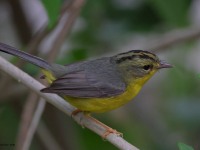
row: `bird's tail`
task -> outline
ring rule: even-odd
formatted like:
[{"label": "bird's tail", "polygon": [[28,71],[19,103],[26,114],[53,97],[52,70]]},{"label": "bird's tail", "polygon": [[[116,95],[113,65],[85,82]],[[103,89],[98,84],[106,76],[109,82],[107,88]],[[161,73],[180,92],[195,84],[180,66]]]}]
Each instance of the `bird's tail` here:
[{"label": "bird's tail", "polygon": [[44,60],[40,58],[27,53],[23,51],[21,51],[15,48],[10,46],[3,43],[0,43],[0,51],[4,52],[5,53],[11,54],[12,55],[17,56],[22,59],[31,63],[39,67],[44,69],[49,70],[51,69],[51,65],[47,62]]}]

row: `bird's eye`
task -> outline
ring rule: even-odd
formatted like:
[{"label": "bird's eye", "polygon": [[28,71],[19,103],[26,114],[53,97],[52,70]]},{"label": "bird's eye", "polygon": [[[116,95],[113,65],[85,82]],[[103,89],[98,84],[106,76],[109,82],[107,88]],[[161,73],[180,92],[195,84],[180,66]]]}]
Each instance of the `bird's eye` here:
[{"label": "bird's eye", "polygon": [[143,69],[147,71],[151,69],[152,67],[152,65],[146,65],[142,67],[144,68]]}]

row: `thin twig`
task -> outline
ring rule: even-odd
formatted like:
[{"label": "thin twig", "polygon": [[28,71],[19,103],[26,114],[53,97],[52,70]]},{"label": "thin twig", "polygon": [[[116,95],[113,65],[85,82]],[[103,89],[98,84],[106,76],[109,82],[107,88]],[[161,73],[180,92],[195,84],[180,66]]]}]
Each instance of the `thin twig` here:
[{"label": "thin twig", "polygon": [[193,40],[200,38],[200,28],[198,27],[188,27],[190,28],[175,30],[176,31],[171,31],[168,33],[162,35],[153,40],[153,43],[150,44],[150,49],[154,50],[154,52],[157,52],[162,51],[172,46],[177,44],[182,43]]},{"label": "thin twig", "polygon": [[[34,130],[29,128],[31,124],[32,125],[33,120],[31,119],[34,118],[34,114],[35,110],[37,111],[38,102],[38,98],[36,94],[34,93],[30,93],[27,99],[23,109],[22,114],[21,121],[16,142],[16,150],[22,150],[23,148],[27,148],[31,145],[27,145],[28,142],[29,144],[33,136],[34,135],[29,132]],[[38,49],[38,47],[42,41],[48,33],[47,29],[44,27],[37,33],[33,39],[28,45],[27,51],[30,53],[36,53],[36,51],[34,50]],[[21,60],[18,63],[19,66],[22,67],[22,63],[24,65]],[[31,126],[32,127],[34,128],[36,126]],[[36,120],[35,118],[34,122]],[[35,133],[35,132],[36,131],[32,132]]]},{"label": "thin twig", "polygon": [[23,87],[19,87],[19,84],[18,87],[15,83],[15,85],[11,86],[9,90],[5,89],[3,90],[7,90],[3,93],[6,93],[4,95],[0,97],[1,101],[0,99],[0,103],[12,101],[13,101],[17,100],[12,97],[20,97],[26,93],[27,91],[28,90]]},{"label": "thin twig", "polygon": [[[69,7],[69,10],[65,9],[65,12],[62,13],[62,16],[60,20],[58,25],[57,25],[58,27],[60,23],[62,26],[62,28],[60,30],[51,47],[51,52],[48,60],[50,61],[54,60],[54,59],[56,55],[60,49],[62,44],[69,34],[71,30],[72,26],[74,23],[84,3],[84,0],[74,0],[76,1],[72,2],[71,7]],[[69,14],[66,13],[69,12]],[[67,4],[68,6],[68,3]]]},{"label": "thin twig", "polygon": [[16,145],[15,149],[18,150],[22,150],[24,146],[23,144],[26,139],[27,134],[29,129],[29,127],[31,124],[33,115],[36,108],[37,102],[37,97],[39,96],[34,94],[36,93],[32,93],[32,94],[28,96],[28,99],[32,99],[32,101],[26,101],[25,105],[22,112],[20,127],[18,133],[17,138]]},{"label": "thin twig", "polygon": [[[61,27],[60,32],[58,32],[54,42],[53,43],[50,50],[50,54],[47,59],[50,62],[52,62],[55,58],[60,49],[61,46],[64,40],[69,33],[72,26],[83,4],[83,0],[77,0],[73,2],[70,8],[72,8],[68,17],[65,16],[67,15],[66,13],[62,13],[61,19],[56,26],[59,26],[59,24],[62,24],[62,29]],[[29,117],[32,118],[33,116],[33,119],[29,119],[30,123],[30,126],[27,127],[28,124],[27,123],[22,121],[21,125],[20,132],[24,133],[24,134],[18,137],[17,148],[20,150],[25,150],[29,149],[29,147],[39,121],[43,112],[44,106],[45,106],[45,102],[44,100],[41,107],[40,105],[40,101],[39,99],[39,103],[32,103],[36,105],[32,105],[32,107],[36,108],[36,112],[38,113],[32,114],[28,113],[25,111],[22,113],[29,114]],[[35,40],[29,49],[33,50],[33,47],[37,47],[36,43],[40,43],[40,42],[44,36],[38,36],[41,38],[35,38],[40,40]],[[36,101],[38,102],[38,100],[32,98],[28,98],[30,99],[27,99],[27,103],[34,101]],[[27,131],[26,132],[25,134],[23,130]],[[26,121],[26,117],[25,119],[21,118]],[[30,110],[25,109],[25,110],[29,111]],[[44,33],[48,33],[46,32],[41,32]],[[29,107],[29,105],[26,106]],[[34,113],[33,110],[32,113]],[[28,129],[28,130],[25,129],[29,128]],[[44,35],[46,34],[41,34]],[[63,22],[64,20],[64,24]]]},{"label": "thin twig", "polygon": [[[44,86],[30,76],[1,57],[0,58],[0,66],[1,70],[5,72],[17,80],[25,85],[40,96],[47,100],[47,101],[66,114],[70,116],[71,116],[71,113],[76,109],[56,94],[50,94],[42,93],[41,94],[40,89],[44,88]],[[102,135],[104,134],[105,130],[104,128],[81,113],[79,113],[73,117],[75,121],[79,124],[83,125],[94,132],[101,136]],[[129,143],[121,137],[120,137],[115,134],[109,134],[106,138],[106,140],[113,144],[115,146],[122,150],[137,150],[139,149]]]},{"label": "thin twig", "polygon": [[[37,109],[36,107],[38,103],[37,96],[36,97],[35,93],[30,93],[30,94],[27,99],[23,109],[22,114],[21,121],[16,142],[16,150],[21,150],[24,145],[23,145],[25,141],[29,141],[30,140],[26,138],[28,130],[29,130],[29,125],[31,125],[32,118],[34,113],[34,110]],[[49,32],[46,27],[42,27],[35,35],[30,42],[27,47],[27,52],[33,54],[37,54],[38,51],[37,50],[39,46],[43,39],[47,36]],[[17,66],[23,67],[25,63],[21,60],[19,60],[17,64]],[[30,135],[29,137],[31,137]]]},{"label": "thin twig", "polygon": [[30,126],[28,126],[28,128],[27,132],[25,136],[26,137],[25,142],[24,140],[22,146],[22,150],[28,150],[31,144],[32,140],[32,138],[34,134],[39,122],[45,107],[46,101],[44,99],[40,98],[37,104],[36,112],[35,110],[34,113],[33,117],[31,117]]},{"label": "thin twig", "polygon": [[39,124],[36,132],[37,134],[40,138],[42,142],[46,148],[48,150],[62,150],[62,148],[60,146],[55,140],[51,133],[46,126],[41,120]]}]

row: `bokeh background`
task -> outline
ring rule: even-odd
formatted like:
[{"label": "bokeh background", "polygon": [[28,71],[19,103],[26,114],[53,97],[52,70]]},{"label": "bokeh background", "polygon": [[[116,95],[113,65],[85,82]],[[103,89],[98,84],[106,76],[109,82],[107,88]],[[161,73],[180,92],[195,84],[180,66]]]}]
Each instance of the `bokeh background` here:
[{"label": "bokeh background", "polygon": [[[152,51],[159,55],[160,58],[174,65],[173,69],[164,69],[158,72],[144,87],[137,97],[132,101],[126,105],[116,110],[101,114],[93,114],[99,120],[123,133],[126,140],[142,150],[177,150],[177,142],[184,142],[194,147],[194,149],[200,149],[200,62],[200,0],[170,0],[166,1],[160,0],[53,0],[0,0],[0,41],[8,44],[54,62],[65,64],[87,59],[92,59],[104,56],[110,56],[117,53],[135,49],[143,49]],[[78,125],[69,117],[50,104],[46,104],[38,126],[30,146],[30,150],[69,150],[100,150],[104,149],[115,150],[115,147],[87,129],[84,129]],[[25,138],[26,140],[27,129],[30,125],[34,112],[38,109],[39,101],[37,96],[19,82],[13,79],[1,71],[0,76],[0,144],[16,144],[12,147],[0,147],[5,148],[21,150]],[[37,78],[39,73],[39,69],[16,58],[1,53],[2,56],[8,59],[13,63],[32,76]]]}]

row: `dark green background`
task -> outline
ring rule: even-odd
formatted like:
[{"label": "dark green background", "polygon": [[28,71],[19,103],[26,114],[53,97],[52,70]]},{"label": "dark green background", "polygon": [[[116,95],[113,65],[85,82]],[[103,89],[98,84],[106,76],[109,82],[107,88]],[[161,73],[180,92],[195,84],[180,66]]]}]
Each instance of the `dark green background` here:
[{"label": "dark green background", "polygon": [[[84,5],[77,20],[64,44],[67,50],[63,50],[61,55],[57,57],[56,62],[65,64],[87,59],[92,59],[102,56],[106,56],[134,49],[156,50],[160,58],[174,65],[174,69],[162,70],[158,72],[144,87],[137,97],[127,105],[114,111],[102,114],[95,114],[94,116],[111,127],[123,133],[126,140],[142,150],[173,150],[178,149],[177,142],[184,142],[198,149],[200,138],[200,103],[199,99],[200,95],[200,82],[199,39],[194,39],[168,46],[166,49],[150,49],[159,44],[164,40],[165,35],[169,34],[176,35],[177,31],[190,29],[199,20],[194,19],[199,17],[193,15],[195,11],[195,1],[189,0],[120,0],[87,0]],[[83,129],[72,120],[72,119],[48,104],[46,108],[41,122],[46,126],[56,141],[62,149],[93,150],[99,150],[106,149],[112,150],[117,149],[109,143],[87,129]],[[11,97],[2,99],[0,94],[0,143],[7,143],[12,144],[16,141],[21,114],[25,101],[28,90],[19,83],[10,78],[10,82],[14,82],[13,86],[18,86],[25,89],[26,93],[20,94],[18,98]],[[2,22],[4,20],[13,20],[0,15],[0,37],[1,41],[23,49],[33,37],[25,38],[16,26],[16,22],[12,21]],[[44,6],[49,18],[48,29],[50,31],[55,27],[63,1],[55,0],[42,0],[41,6]],[[41,150],[46,148],[36,133],[31,146],[31,150]],[[31,65],[28,65],[23,69],[30,74],[35,75],[39,70]],[[9,11],[6,5],[7,1],[0,1],[0,5],[4,10],[6,14]],[[28,33],[29,29],[23,29],[23,33]],[[17,22],[22,22],[23,18],[19,18]],[[1,72],[0,77],[5,76],[5,74]],[[14,63],[18,59],[12,59]],[[13,3],[9,0],[8,5]],[[4,88],[1,88],[2,93]],[[12,29],[12,31],[7,30]]]}]

